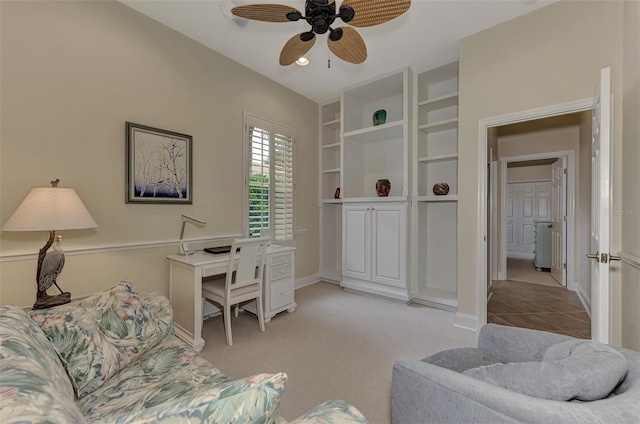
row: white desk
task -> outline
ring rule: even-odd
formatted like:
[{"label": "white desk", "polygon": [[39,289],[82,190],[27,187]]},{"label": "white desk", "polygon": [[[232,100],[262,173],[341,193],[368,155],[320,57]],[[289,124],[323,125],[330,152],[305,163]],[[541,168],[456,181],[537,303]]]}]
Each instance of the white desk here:
[{"label": "white desk", "polygon": [[[170,264],[170,288],[169,295],[173,307],[176,335],[197,351],[201,351],[206,342],[201,338],[202,325],[202,279],[206,277],[225,274],[228,266],[229,254],[218,254],[196,253],[188,256],[173,255],[167,256]],[[285,310],[289,312],[295,311],[296,305],[294,301],[294,256],[295,248],[282,246],[270,245],[267,251],[263,285],[263,303],[266,323],[275,315]]]}]

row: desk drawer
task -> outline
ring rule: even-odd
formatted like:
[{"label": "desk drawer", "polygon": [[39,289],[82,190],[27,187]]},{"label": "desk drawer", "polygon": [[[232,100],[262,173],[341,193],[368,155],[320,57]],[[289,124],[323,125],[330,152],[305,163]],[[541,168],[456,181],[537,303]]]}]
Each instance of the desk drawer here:
[{"label": "desk drawer", "polygon": [[277,266],[271,268],[271,272],[270,279],[272,281],[282,280],[282,279],[291,277],[293,273],[293,268],[291,264],[287,264],[283,265]]},{"label": "desk drawer", "polygon": [[203,266],[202,271],[202,276],[205,277],[211,276],[214,275],[219,274],[219,272],[216,272],[216,267],[212,266]]},{"label": "desk drawer", "polygon": [[286,253],[274,255],[270,258],[271,262],[270,263],[272,267],[273,267],[284,264],[293,262],[293,252],[288,252]]},{"label": "desk drawer", "polygon": [[271,288],[271,311],[281,307],[286,306],[294,302],[294,293],[293,280],[285,280],[276,283],[272,283]]}]

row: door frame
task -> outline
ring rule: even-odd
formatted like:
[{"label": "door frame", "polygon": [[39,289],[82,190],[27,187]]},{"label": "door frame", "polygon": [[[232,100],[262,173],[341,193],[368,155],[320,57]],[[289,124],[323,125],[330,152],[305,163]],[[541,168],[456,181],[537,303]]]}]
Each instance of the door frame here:
[{"label": "door frame", "polygon": [[[513,162],[556,158],[560,159],[563,157],[567,157],[567,192],[565,197],[567,216],[567,230],[565,236],[566,240],[567,270],[566,276],[567,288],[576,291],[576,283],[574,280],[574,271],[573,266],[574,258],[575,190],[575,151],[571,150],[569,151],[562,151],[514,156],[500,158],[500,187],[501,187],[499,228],[504,229],[506,224],[506,201],[507,169],[508,163]],[[500,256],[498,278],[500,280],[505,280],[507,276],[506,261],[507,257],[506,238],[506,233],[503,229],[500,239]]]},{"label": "door frame", "polygon": [[477,242],[478,259],[477,266],[477,280],[476,287],[477,291],[476,318],[478,329],[487,323],[487,251],[487,189],[487,145],[488,141],[487,132],[489,128],[510,124],[550,117],[593,110],[594,98],[590,97],[580,100],[517,112],[478,120],[478,149],[477,153],[478,163],[478,176],[477,181],[478,185]]}]

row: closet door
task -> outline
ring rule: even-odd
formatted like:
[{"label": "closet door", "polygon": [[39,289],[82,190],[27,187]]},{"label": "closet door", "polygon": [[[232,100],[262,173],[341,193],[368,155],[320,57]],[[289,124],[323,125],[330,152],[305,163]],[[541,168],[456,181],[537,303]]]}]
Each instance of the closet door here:
[{"label": "closet door", "polygon": [[536,185],[536,221],[551,221],[551,213],[550,182],[537,182]]},{"label": "closet door", "polygon": [[519,183],[518,210],[517,220],[518,224],[517,228],[518,234],[518,246],[517,250],[521,252],[533,252],[534,248],[534,227],[536,207],[536,183]]}]

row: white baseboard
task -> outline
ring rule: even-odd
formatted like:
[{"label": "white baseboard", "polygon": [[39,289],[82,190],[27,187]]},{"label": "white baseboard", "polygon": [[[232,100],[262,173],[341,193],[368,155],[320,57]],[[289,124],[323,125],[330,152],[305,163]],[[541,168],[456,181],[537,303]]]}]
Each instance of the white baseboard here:
[{"label": "white baseboard", "polygon": [[314,274],[309,276],[298,279],[295,280],[294,287],[296,290],[300,288],[308,286],[316,283],[320,281],[320,275],[318,274]]},{"label": "white baseboard", "polygon": [[465,314],[458,312],[455,317],[454,327],[457,327],[473,331],[478,331],[478,320],[476,316],[472,315]]},{"label": "white baseboard", "polygon": [[574,283],[575,288],[574,289],[578,295],[579,298],[588,315],[591,316],[591,303],[590,299],[580,284],[576,283]]}]

